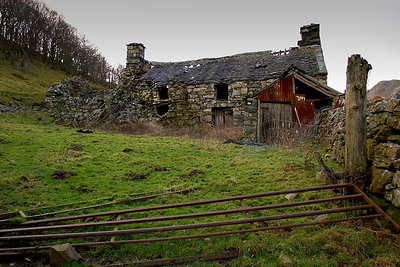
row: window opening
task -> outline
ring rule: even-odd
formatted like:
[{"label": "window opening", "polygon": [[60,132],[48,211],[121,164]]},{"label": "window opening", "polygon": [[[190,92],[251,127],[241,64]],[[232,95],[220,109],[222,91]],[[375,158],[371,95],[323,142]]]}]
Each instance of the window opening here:
[{"label": "window opening", "polygon": [[157,106],[157,113],[160,117],[161,116],[165,114],[169,111],[169,106],[167,105],[159,105],[161,106]]},{"label": "window opening", "polygon": [[228,84],[218,84],[214,86],[217,92],[217,100],[227,100],[228,98]]},{"label": "window opening", "polygon": [[161,87],[158,87],[159,98],[162,99],[169,99],[168,91],[168,87],[164,86],[159,86]]}]

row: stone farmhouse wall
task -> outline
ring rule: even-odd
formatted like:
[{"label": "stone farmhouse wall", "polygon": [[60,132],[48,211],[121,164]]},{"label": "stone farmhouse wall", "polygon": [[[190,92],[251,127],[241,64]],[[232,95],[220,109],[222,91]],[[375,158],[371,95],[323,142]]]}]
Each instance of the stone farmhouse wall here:
[{"label": "stone farmhouse wall", "polygon": [[[233,112],[233,126],[243,126],[246,137],[255,137],[257,122],[257,101],[252,97],[258,92],[266,88],[269,81],[253,81],[249,82],[241,81],[230,83],[228,87],[228,100],[217,100],[215,87],[214,83],[204,84],[188,85],[174,81],[168,84],[168,99],[160,99],[157,86],[147,81],[139,79],[134,79],[128,74],[127,78],[115,89],[104,91],[93,90],[86,81],[78,77],[69,78],[50,87],[46,95],[46,103],[57,121],[81,125],[93,122],[110,122],[118,124],[146,121],[154,121],[168,127],[176,127],[202,125],[206,124],[211,126],[214,122],[214,108],[231,108]],[[156,109],[163,105],[168,105],[168,112],[160,116]]]},{"label": "stone farmhouse wall", "polygon": [[[182,83],[172,83],[168,84],[168,92],[171,100],[160,99],[158,95],[157,87],[154,86],[149,88],[151,96],[147,99],[151,102],[147,104],[154,107],[154,109],[163,104],[168,105],[169,111],[164,115],[160,116],[156,116],[156,120],[167,126],[190,126],[202,124],[214,125],[213,109],[218,108],[231,108],[233,112],[233,126],[243,126],[245,131],[250,134],[255,134],[257,119],[257,101],[252,98],[257,92],[266,88],[268,81],[262,81],[248,82],[240,81],[238,82],[233,82],[228,85],[228,100],[217,100],[216,95],[215,84],[212,83],[206,84],[186,85]],[[153,113],[157,113],[155,109]]]},{"label": "stone farmhouse wall", "polygon": [[[400,93],[388,100],[380,99],[368,105],[367,122],[367,154],[370,165],[371,178],[369,187],[369,191],[378,195],[384,196],[386,200],[390,202],[396,207],[400,207]],[[320,126],[320,137],[327,142],[328,148],[334,159],[341,163],[344,163],[345,131],[345,115],[344,108],[327,110],[321,115]]]}]

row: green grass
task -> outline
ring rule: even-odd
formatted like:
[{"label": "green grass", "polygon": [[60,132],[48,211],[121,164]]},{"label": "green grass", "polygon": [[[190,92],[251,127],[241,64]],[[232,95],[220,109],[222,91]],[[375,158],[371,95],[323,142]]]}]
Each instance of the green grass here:
[{"label": "green grass", "polygon": [[30,64],[26,71],[22,71],[21,69],[17,68],[4,58],[4,55],[0,53],[0,102],[6,105],[15,104],[29,107],[35,105],[41,105],[44,103],[45,93],[50,86],[55,82],[59,82],[67,77],[65,73],[51,69],[45,64],[35,61]]},{"label": "green grass", "polygon": [[[20,106],[29,107],[36,105],[44,105],[45,93],[52,84],[59,82],[68,77],[64,72],[52,69],[47,65],[41,62],[33,61],[25,71],[12,65],[11,62],[6,60],[0,51],[0,103],[7,105],[15,104]],[[108,89],[103,86],[90,82],[91,87],[96,90],[104,90]]]},{"label": "green grass", "polygon": [[[27,113],[10,115],[0,115],[0,197],[1,209],[11,211],[112,196],[123,200],[128,194],[173,188],[187,188],[200,186],[204,189],[185,195],[171,195],[137,203],[101,209],[108,210],[157,205],[206,199],[319,185],[324,182],[314,178],[319,167],[306,165],[304,160],[313,158],[312,153],[317,148],[310,143],[290,149],[278,149],[274,147],[251,147],[180,137],[164,137],[120,134],[96,131],[92,134],[77,134],[76,129],[55,125],[46,113]],[[359,266],[394,266],[400,264],[400,241],[390,235],[376,234],[357,223],[300,228],[289,231],[262,232],[224,237],[214,237],[208,242],[201,240],[189,240],[108,247],[101,247],[78,250],[81,254],[97,263],[130,262],[139,260],[189,256],[211,253],[220,253],[231,247],[239,247],[242,253],[239,258],[228,262],[229,266],[277,266],[279,255],[284,254],[291,258],[297,266]],[[145,216],[153,216],[200,212],[208,210],[240,207],[239,201],[232,203],[223,203],[188,207],[172,210],[147,212]],[[63,169],[76,172],[77,176],[62,180],[50,178],[55,169]],[[330,191],[301,193],[295,200],[302,200],[332,196]],[[245,201],[248,206],[286,201],[282,196]],[[252,217],[279,214],[289,211],[301,211],[297,208],[283,209],[251,213]],[[207,220],[223,220],[245,218],[244,214],[234,214],[212,218]],[[127,173],[150,173],[145,179],[131,180]],[[205,222],[208,218],[180,219],[179,224]],[[166,221],[134,225],[134,227],[149,227],[167,225]],[[203,171],[200,175],[186,179],[181,178],[196,169]],[[200,233],[202,230],[185,230],[172,233],[178,235]],[[330,207],[335,205],[322,204],[307,207],[307,210]],[[216,266],[219,264],[198,262],[190,266]],[[84,145],[81,151],[70,150],[72,144]],[[167,171],[161,172],[153,170],[153,166],[167,167]],[[135,236],[124,236],[117,239],[149,237],[142,234]],[[130,214],[123,218],[135,218],[144,214]],[[133,225],[121,225],[119,229],[128,229]],[[289,221],[296,223],[306,220],[301,218]],[[121,151],[130,147],[133,152],[125,153]],[[330,167],[338,168],[333,162],[327,162]],[[239,229],[237,225],[222,229]],[[153,236],[162,237],[167,233],[160,233]],[[217,232],[221,229],[210,229]]]}]

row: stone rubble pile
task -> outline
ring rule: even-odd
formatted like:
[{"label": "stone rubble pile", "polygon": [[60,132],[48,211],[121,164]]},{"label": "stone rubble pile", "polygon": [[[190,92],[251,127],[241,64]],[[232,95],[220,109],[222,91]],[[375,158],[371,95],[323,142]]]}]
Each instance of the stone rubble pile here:
[{"label": "stone rubble pile", "polygon": [[14,113],[18,111],[19,109],[20,108],[16,105],[12,104],[8,106],[3,104],[0,101],[0,114],[5,113]]},{"label": "stone rubble pile", "polygon": [[50,111],[52,111],[56,121],[71,123],[76,125],[80,125],[87,123],[95,122],[99,120],[106,121],[111,121],[117,123],[122,123],[128,121],[136,121],[138,111],[134,97],[130,94],[121,90],[116,89],[110,90],[95,90],[91,89],[87,81],[79,77],[72,77],[64,80],[51,86],[46,93],[46,103]]},{"label": "stone rubble pile", "polygon": [[[388,100],[378,99],[368,105],[367,118],[367,155],[371,168],[371,178],[369,191],[378,195],[382,195],[396,207],[400,207],[400,92]],[[328,148],[334,159],[340,163],[344,163],[345,141],[345,113],[344,108],[326,110],[321,114],[320,127],[320,137],[327,142]]]}]

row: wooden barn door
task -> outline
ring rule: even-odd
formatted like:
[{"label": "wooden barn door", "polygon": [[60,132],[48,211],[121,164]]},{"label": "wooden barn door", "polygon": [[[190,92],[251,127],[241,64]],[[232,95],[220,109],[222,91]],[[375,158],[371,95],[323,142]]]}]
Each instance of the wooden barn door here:
[{"label": "wooden barn door", "polygon": [[292,121],[292,105],[288,103],[280,103],[260,102],[258,112],[259,110],[258,119],[258,142],[267,142],[272,139],[281,137],[284,132],[284,130],[290,128]]},{"label": "wooden barn door", "polygon": [[214,110],[215,127],[229,127],[233,126],[233,113],[232,109],[226,108],[219,108]]}]

